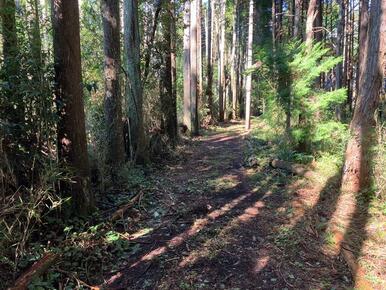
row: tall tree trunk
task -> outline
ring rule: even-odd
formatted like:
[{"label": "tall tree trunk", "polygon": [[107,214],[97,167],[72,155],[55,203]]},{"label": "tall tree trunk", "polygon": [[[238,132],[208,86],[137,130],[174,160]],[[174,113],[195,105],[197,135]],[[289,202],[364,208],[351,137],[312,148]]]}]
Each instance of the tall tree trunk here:
[{"label": "tall tree trunk", "polygon": [[368,32],[364,55],[365,59],[362,63],[363,67],[361,71],[358,100],[350,126],[351,132],[351,136],[346,150],[345,163],[342,181],[342,190],[349,192],[358,193],[365,189],[370,185],[371,175],[371,148],[372,144],[375,140],[375,125],[374,114],[379,102],[380,97],[379,93],[382,83],[383,67],[385,59],[386,37],[386,0],[371,0],[371,14],[369,20]]},{"label": "tall tree trunk", "polygon": [[322,0],[318,0],[316,1],[315,14],[315,18],[313,26],[314,26],[314,35],[315,41],[319,42],[323,40],[323,2]]},{"label": "tall tree trunk", "polygon": [[172,93],[172,99],[171,104],[172,108],[170,108],[171,112],[171,116],[170,117],[172,123],[176,125],[175,130],[171,130],[171,136],[173,133],[173,137],[175,141],[178,139],[178,133],[177,102],[177,75],[176,52],[176,42],[177,38],[176,25],[176,16],[175,18],[176,10],[176,4],[175,0],[170,0],[171,2],[169,10],[170,22],[170,28],[171,38],[170,43],[171,71]]},{"label": "tall tree trunk", "polygon": [[[337,1],[339,5],[339,14],[337,30],[337,37],[336,44],[335,53],[337,57],[341,57],[343,54],[343,44],[342,37],[344,32],[345,22],[345,7],[344,2],[346,0],[337,0]],[[335,88],[338,89],[342,88],[343,76],[343,65],[340,61],[340,63],[338,63],[335,69]],[[341,106],[338,105],[335,110],[335,114],[337,119],[340,120],[342,119],[342,110]]]},{"label": "tall tree trunk", "polygon": [[300,31],[301,18],[302,4],[303,0],[294,0],[294,20],[293,37],[296,38],[301,38],[301,29]]},{"label": "tall tree trunk", "polygon": [[225,101],[224,103],[225,95],[225,54],[225,24],[226,20],[225,17],[226,1],[222,0],[220,2],[220,8],[219,31],[219,71],[218,73],[219,77],[218,81],[219,101],[219,115],[218,120],[223,123],[224,120],[224,107]]},{"label": "tall tree trunk", "polygon": [[124,41],[125,53],[127,61],[126,66],[127,76],[128,80],[126,81],[128,102],[129,106],[129,115],[130,133],[131,137],[130,144],[133,152],[136,152],[135,157],[136,161],[140,163],[146,162],[148,158],[146,150],[146,143],[144,131],[143,110],[143,96],[140,67],[140,39],[138,17],[138,0],[124,0]]},{"label": "tall tree trunk", "polygon": [[[369,0],[361,0],[360,2],[359,31],[359,39],[357,67],[356,88],[356,96],[360,95],[359,94],[359,90],[360,76],[363,72],[363,68],[365,67],[365,64],[363,63],[365,59],[365,50],[363,49],[366,45],[369,19]],[[355,104],[354,107],[355,109]]]},{"label": "tall tree trunk", "polygon": [[197,34],[197,10],[198,0],[191,0],[190,5],[190,100],[191,128],[191,134],[195,136],[199,134],[198,106],[198,92],[197,94],[198,86],[198,66],[197,51],[202,49],[198,47]]},{"label": "tall tree trunk", "polygon": [[7,63],[7,61],[12,60],[16,57],[18,50],[18,44],[16,30],[16,16],[15,18],[16,9],[15,0],[0,0],[0,6],[2,27],[3,41],[3,48],[4,62]]},{"label": "tall tree trunk", "polygon": [[[248,33],[247,55],[247,69],[251,68],[252,66],[252,56],[253,50],[252,52],[253,40],[253,23],[254,5],[253,0],[250,0],[249,7],[249,12]],[[252,78],[251,74],[248,74],[246,78],[246,85],[245,118],[245,129],[248,130],[250,129],[251,106],[251,98],[252,82]]]},{"label": "tall tree trunk", "polygon": [[101,7],[104,35],[104,46],[105,62],[104,67],[105,89],[105,95],[104,104],[106,124],[107,148],[106,161],[110,168],[110,172],[113,182],[115,182],[121,165],[125,162],[124,138],[123,134],[122,111],[122,101],[120,87],[120,66],[121,62],[120,17],[119,0],[102,0]]},{"label": "tall tree trunk", "polygon": [[315,20],[317,16],[318,11],[317,10],[317,1],[319,0],[310,0],[307,12],[306,31],[306,41],[305,39],[306,45],[306,46],[311,48],[314,37],[314,26]]},{"label": "tall tree trunk", "polygon": [[190,77],[191,79],[190,71],[191,73],[190,65],[191,67],[190,60],[190,23],[191,19],[190,10],[190,1],[186,0],[184,10],[184,34],[183,43],[184,49],[184,103],[184,112],[183,117],[184,123],[188,128],[190,132],[192,129],[191,102],[191,82]]},{"label": "tall tree trunk", "polygon": [[202,68],[202,46],[203,48],[202,39],[202,29],[201,16],[202,4],[202,0],[198,0],[197,5],[197,58],[197,95],[198,107],[200,106],[201,108],[203,93],[203,87]]},{"label": "tall tree trunk", "polygon": [[236,53],[237,53],[238,39],[237,35],[239,23],[238,11],[239,9],[239,2],[240,1],[236,0],[235,4],[234,13],[233,31],[232,36],[232,41],[231,64],[231,81],[232,103],[232,119],[237,119],[237,110],[238,90],[238,69],[237,65],[238,65]]},{"label": "tall tree trunk", "polygon": [[207,86],[206,91],[208,106],[208,114],[212,119],[213,117],[213,88],[212,90],[213,84],[213,51],[212,47],[213,33],[212,31],[213,27],[213,20],[212,16],[213,10],[213,4],[212,0],[208,0],[208,34],[207,38],[208,38],[207,44],[208,48],[207,59]]},{"label": "tall tree trunk", "polygon": [[64,190],[72,194],[72,203],[77,213],[86,214],[91,210],[93,203],[93,199],[89,187],[89,168],[85,124],[85,119],[82,86],[80,42],[79,9],[78,0],[52,0],[52,12],[53,36],[55,63],[55,95],[59,118],[57,126],[58,140],[58,155],[60,163],[71,168],[75,176],[74,182],[66,183]]},{"label": "tall tree trunk", "polygon": [[[341,57],[343,52],[342,45],[342,36],[344,32],[344,27],[345,19],[344,14],[345,16],[345,11],[344,0],[338,0],[339,8],[339,17],[337,27],[337,33],[336,48],[335,52],[336,56]],[[335,71],[336,77],[336,89],[338,89],[342,87],[343,68],[342,63],[339,63],[336,68],[336,73]]]},{"label": "tall tree trunk", "polygon": [[174,28],[174,12],[171,1],[169,0],[164,2],[164,12],[162,16],[162,25],[164,29],[163,33],[164,37],[163,50],[164,55],[163,60],[163,67],[161,75],[161,106],[166,132],[172,144],[175,144],[177,137],[177,125],[176,102],[173,85],[173,70],[172,57],[174,53],[174,45],[172,41],[174,41],[174,36],[172,36]]}]

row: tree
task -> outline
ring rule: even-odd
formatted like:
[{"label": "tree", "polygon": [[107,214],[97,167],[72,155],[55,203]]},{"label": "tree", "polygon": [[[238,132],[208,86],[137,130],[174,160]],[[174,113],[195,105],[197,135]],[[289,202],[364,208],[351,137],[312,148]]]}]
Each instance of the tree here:
[{"label": "tree", "polygon": [[164,1],[164,12],[162,16],[162,25],[164,30],[163,52],[163,68],[161,74],[161,91],[160,95],[161,101],[161,107],[163,114],[163,119],[165,126],[166,133],[173,145],[175,143],[178,137],[177,126],[177,119],[175,85],[175,59],[174,52],[175,48],[174,42],[175,36],[174,11],[171,0]]},{"label": "tree", "polygon": [[371,9],[366,43],[365,47],[364,60],[359,64],[363,66],[360,71],[362,72],[359,79],[359,91],[357,103],[350,126],[351,133],[351,137],[348,143],[346,151],[342,182],[342,189],[347,192],[358,193],[365,189],[370,185],[371,157],[371,147],[374,140],[375,126],[374,114],[379,102],[380,97],[379,93],[382,83],[383,67],[385,59],[386,43],[386,0],[373,0],[371,3]]},{"label": "tree", "polygon": [[224,121],[225,87],[225,31],[225,26],[226,18],[225,20],[226,0],[221,0],[220,4],[219,35],[219,44],[218,48],[219,50],[219,69],[218,73],[219,77],[218,81],[219,101],[219,114],[218,119],[221,123]]},{"label": "tree", "polygon": [[234,18],[233,25],[232,39],[231,62],[231,81],[232,103],[232,119],[237,119],[237,111],[238,89],[238,73],[237,75],[238,68],[237,55],[236,57],[237,50],[236,46],[238,45],[238,36],[239,16],[238,12],[239,8],[239,1],[237,0],[235,2],[234,14],[233,17]]},{"label": "tree", "polygon": [[55,69],[55,95],[58,114],[59,118],[57,126],[58,150],[58,155],[59,161],[62,165],[70,167],[74,175],[74,181],[70,183],[66,183],[60,188],[65,191],[72,194],[72,203],[77,213],[86,214],[90,211],[93,205],[93,198],[89,188],[89,168],[85,124],[85,118],[82,87],[82,77],[81,70],[79,13],[78,0],[52,0],[52,12],[53,34]]},{"label": "tree", "polygon": [[[359,27],[359,48],[362,48],[366,46],[367,34],[369,18],[369,0],[361,0],[360,3]],[[357,67],[356,86],[356,91],[359,92],[359,84],[360,76],[363,72],[362,71],[366,64],[362,63],[365,60],[364,49],[359,49],[358,52],[358,63]]]},{"label": "tree", "polygon": [[311,46],[314,38],[314,26],[316,18],[317,18],[318,12],[317,6],[318,0],[310,0],[308,7],[307,15],[306,28],[306,44],[309,48]]},{"label": "tree", "polygon": [[135,160],[140,163],[146,162],[148,158],[146,151],[146,143],[144,131],[143,110],[143,96],[140,65],[140,39],[138,17],[138,0],[124,0],[124,45],[126,60],[126,69],[127,77],[126,86],[129,109],[130,143],[131,151],[135,152]]},{"label": "tree", "polygon": [[294,20],[293,37],[296,38],[300,38],[301,34],[300,24],[301,22],[301,18],[302,4],[303,0],[293,0],[294,2]]},{"label": "tree", "polygon": [[197,49],[202,49],[197,47],[197,0],[193,0],[191,1],[186,1],[185,4],[184,29],[184,122],[188,129],[192,135],[198,135],[198,122],[197,99],[197,88],[198,84],[197,80],[198,76],[197,65]]},{"label": "tree", "polygon": [[[248,33],[247,58],[247,64],[246,66],[248,70],[252,67],[252,63],[253,29],[253,21],[254,5],[253,0],[250,0],[249,7],[249,12]],[[252,81],[252,77],[250,73],[249,73],[246,78],[246,95],[245,116],[245,129],[248,130],[250,129],[250,125],[251,105],[251,99]]]},{"label": "tree", "polygon": [[119,0],[102,0],[101,6],[104,35],[104,44],[105,62],[104,67],[105,89],[105,95],[104,104],[106,124],[107,146],[107,162],[110,167],[113,181],[115,181],[118,170],[125,160],[125,155],[122,118],[122,101],[120,87],[120,68],[121,60],[120,19]]},{"label": "tree", "polygon": [[212,31],[213,27],[213,21],[212,17],[213,9],[213,4],[212,0],[208,0],[208,21],[207,19],[208,27],[208,33],[207,40],[208,38],[207,44],[208,48],[207,59],[207,86],[206,91],[208,106],[208,114],[212,119],[213,115],[213,92],[212,88],[213,84],[213,60],[212,43],[213,35]]}]

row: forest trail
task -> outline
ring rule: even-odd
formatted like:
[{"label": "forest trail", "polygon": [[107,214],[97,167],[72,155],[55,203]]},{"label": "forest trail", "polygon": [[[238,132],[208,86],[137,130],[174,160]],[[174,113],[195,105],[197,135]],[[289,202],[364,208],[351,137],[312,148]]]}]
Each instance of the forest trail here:
[{"label": "forest trail", "polygon": [[[292,288],[305,289],[340,289],[352,286],[352,279],[349,270],[338,254],[334,254],[325,247],[325,238],[319,234],[318,223],[310,218],[305,218],[305,212],[314,212],[312,201],[307,199],[313,196],[300,180],[267,166],[250,168],[244,166],[245,152],[247,148],[246,136],[241,123],[232,123],[221,127],[198,138],[189,146],[184,159],[167,165],[153,180],[158,180],[158,191],[162,193],[163,209],[151,213],[150,217],[138,225],[138,233],[131,234],[132,242],[141,245],[137,252],[125,258],[125,266],[108,276],[104,286],[108,289],[288,289]],[[269,144],[261,147],[265,150]]]}]

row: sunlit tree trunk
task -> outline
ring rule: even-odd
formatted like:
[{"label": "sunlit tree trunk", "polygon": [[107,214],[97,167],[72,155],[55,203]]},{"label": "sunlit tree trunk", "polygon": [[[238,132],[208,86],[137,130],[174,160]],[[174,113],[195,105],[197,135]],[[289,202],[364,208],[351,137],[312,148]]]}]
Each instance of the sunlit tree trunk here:
[{"label": "sunlit tree trunk", "polygon": [[225,24],[226,20],[225,17],[226,1],[222,0],[220,2],[220,8],[219,31],[219,71],[218,73],[219,77],[218,81],[219,101],[219,115],[218,120],[223,123],[224,119],[224,110],[225,88],[225,34]]},{"label": "sunlit tree trunk", "polygon": [[190,65],[190,8],[190,1],[186,0],[184,10],[184,36],[183,40],[184,44],[183,43],[184,49],[184,106],[184,112],[183,117],[184,123],[188,128],[190,132],[192,129],[191,105],[191,94],[190,77],[191,79],[190,70],[191,72]]},{"label": "sunlit tree trunk", "polygon": [[375,139],[375,125],[374,114],[379,102],[380,96],[379,91],[381,87],[385,59],[386,37],[386,0],[372,0],[367,39],[365,47],[364,60],[361,64],[362,65],[360,79],[358,100],[354,112],[353,118],[350,125],[351,135],[346,151],[344,168],[342,182],[342,190],[349,192],[358,193],[366,189],[370,185],[371,177],[371,147]]},{"label": "sunlit tree trunk", "polygon": [[90,212],[93,204],[93,198],[90,191],[89,184],[89,168],[85,124],[85,119],[82,86],[80,42],[79,9],[78,0],[52,0],[52,12],[53,34],[55,65],[55,95],[59,119],[57,124],[58,150],[59,162],[63,165],[70,167],[74,175],[74,181],[70,183],[66,183],[61,189],[72,194],[72,202],[76,213],[83,214]]},{"label": "sunlit tree trunk", "polygon": [[213,62],[213,51],[212,47],[213,33],[212,34],[213,26],[213,21],[212,17],[213,9],[213,4],[212,0],[208,0],[208,21],[207,19],[208,25],[208,32],[207,51],[208,49],[207,58],[207,86],[206,91],[208,106],[208,113],[211,118],[213,117]]},{"label": "sunlit tree trunk", "polygon": [[237,31],[238,31],[239,19],[238,14],[239,4],[238,0],[236,0],[235,5],[233,19],[234,17],[233,26],[232,41],[231,64],[231,82],[232,104],[232,119],[237,119],[237,111],[238,89],[238,77],[237,70],[238,72],[237,63],[237,55],[236,57],[237,50],[236,46],[238,46]]},{"label": "sunlit tree trunk", "polygon": [[[247,63],[246,68],[248,69],[252,67],[252,56],[253,50],[252,52],[253,40],[253,21],[254,5],[253,0],[250,0],[249,7],[249,12],[248,33],[247,55]],[[253,77],[249,73],[246,78],[246,85],[245,118],[245,129],[248,130],[250,129],[251,103],[252,78]]]},{"label": "sunlit tree trunk", "polygon": [[198,47],[197,26],[197,10],[198,0],[191,0],[190,5],[190,100],[191,128],[191,135],[198,135],[199,126],[198,113],[198,92],[197,94],[198,86],[198,66],[197,51],[202,49]]},{"label": "sunlit tree trunk", "polygon": [[202,0],[198,0],[197,5],[197,57],[197,84],[198,82],[197,89],[197,100],[200,104],[197,106],[201,106],[203,94],[203,88],[202,67],[202,44],[203,46],[202,39],[202,31],[201,14]]},{"label": "sunlit tree trunk", "polygon": [[141,77],[140,66],[140,39],[138,17],[138,4],[137,0],[124,0],[124,44],[126,59],[126,67],[127,77],[126,86],[129,109],[130,134],[131,136],[130,145],[135,153],[136,161],[142,163],[148,159],[146,149],[146,143],[144,131],[143,114],[143,97]]},{"label": "sunlit tree trunk", "polygon": [[[363,72],[363,68],[365,67],[364,60],[365,62],[365,54],[364,56],[365,50],[362,48],[366,45],[369,16],[369,0],[361,0],[360,2],[359,35],[358,58],[357,62],[358,64],[357,68],[356,85],[356,96],[358,96],[359,92],[359,86],[360,76]],[[355,109],[355,104],[354,107]]]},{"label": "sunlit tree trunk", "polygon": [[122,101],[120,87],[120,66],[121,62],[120,17],[119,0],[102,0],[101,7],[104,35],[104,44],[105,62],[104,66],[105,92],[104,104],[106,124],[107,147],[106,160],[109,167],[110,167],[112,180],[115,182],[119,170],[125,159],[124,140],[123,134],[122,111]]},{"label": "sunlit tree trunk", "polygon": [[306,31],[306,41],[305,39],[306,45],[307,47],[311,47],[314,37],[314,26],[315,20],[317,16],[318,12],[317,7],[317,1],[319,0],[310,0],[307,12]]}]

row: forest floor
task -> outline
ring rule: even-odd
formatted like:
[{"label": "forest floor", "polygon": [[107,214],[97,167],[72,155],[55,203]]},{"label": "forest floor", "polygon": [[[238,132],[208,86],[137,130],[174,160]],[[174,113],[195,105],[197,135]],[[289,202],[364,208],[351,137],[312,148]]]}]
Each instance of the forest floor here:
[{"label": "forest floor", "polygon": [[333,157],[325,156],[303,167],[307,170],[302,174],[273,167],[271,161],[276,158],[283,159],[290,155],[278,135],[263,120],[253,119],[252,132],[246,133],[241,122],[229,123],[203,131],[203,135],[192,140],[185,138],[168,158],[145,168],[134,168],[130,166],[123,173],[124,184],[115,190],[100,190],[98,197],[98,208],[94,215],[86,218],[74,217],[63,225],[60,219],[52,219],[34,234],[34,241],[16,273],[9,265],[0,271],[0,290],[12,285],[12,277],[19,276],[48,253],[57,253],[58,259],[48,272],[32,282],[29,289],[182,289],[226,289],[230,290],[281,289],[386,289],[386,204],[339,192],[340,162],[335,162]]},{"label": "forest floor", "polygon": [[[105,281],[104,286],[108,289],[316,289],[343,289],[352,288],[354,284],[351,272],[341,252],[336,250],[333,234],[328,230],[337,202],[336,185],[339,177],[333,176],[320,183],[271,167],[268,160],[272,157],[274,144],[258,138],[252,138],[245,134],[242,123],[231,123],[217,128],[192,141],[186,148],[182,159],[165,164],[151,179],[156,185],[159,195],[157,210],[148,211],[145,217],[138,218],[135,228],[131,228],[126,236],[131,242],[140,245],[135,252],[123,257],[124,262]],[[247,160],[252,146],[257,149],[255,161]]]}]

